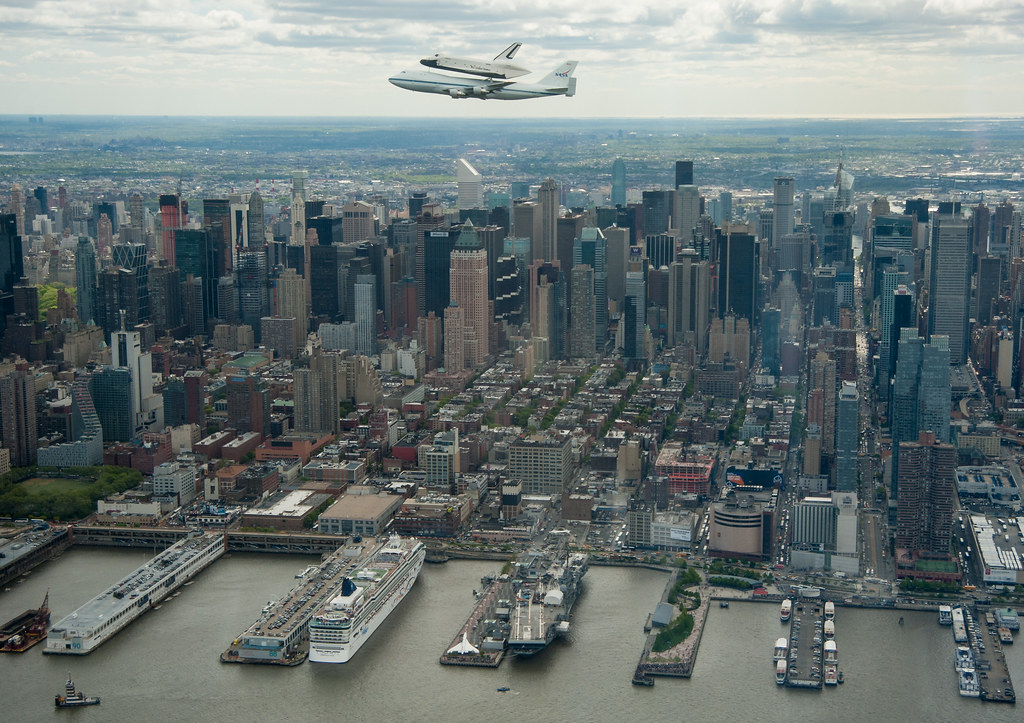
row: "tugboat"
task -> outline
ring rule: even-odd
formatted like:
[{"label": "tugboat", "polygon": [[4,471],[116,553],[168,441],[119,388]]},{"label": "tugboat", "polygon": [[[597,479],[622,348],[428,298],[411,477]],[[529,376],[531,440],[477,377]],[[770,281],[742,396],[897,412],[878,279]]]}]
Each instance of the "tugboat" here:
[{"label": "tugboat", "polygon": [[90,697],[76,690],[76,689],[69,672],[68,678],[65,684],[65,691],[64,695],[58,694],[55,697],[55,707],[60,708],[66,708],[99,705],[101,701],[99,697]]}]

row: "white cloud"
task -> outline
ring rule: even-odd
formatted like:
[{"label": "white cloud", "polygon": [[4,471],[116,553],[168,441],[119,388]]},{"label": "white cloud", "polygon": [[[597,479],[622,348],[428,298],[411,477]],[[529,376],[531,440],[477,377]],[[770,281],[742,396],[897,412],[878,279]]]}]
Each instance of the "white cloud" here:
[{"label": "white cloud", "polygon": [[[90,98],[105,98],[103,112],[120,112],[109,104],[130,101],[130,113],[278,113],[303,104],[303,93],[345,85],[346,98],[315,98],[321,112],[364,115],[387,114],[400,102],[404,111],[428,114],[595,115],[850,114],[934,114],[962,112],[963,100],[952,97],[950,88],[970,88],[973,109],[1024,113],[1024,97],[1008,97],[1004,79],[1021,75],[1020,49],[1024,43],[1024,4],[1000,0],[592,0],[586,3],[554,3],[549,0],[466,0],[430,4],[417,0],[381,0],[361,4],[331,0],[222,0],[213,11],[207,2],[179,0],[170,5],[158,0],[4,0],[0,13],[4,42],[0,49],[0,65],[13,68],[31,57],[40,74],[30,90],[0,75],[0,91],[38,93],[37,107],[59,98],[63,110],[97,112]],[[578,96],[572,100],[475,104],[421,96],[407,96],[384,81],[389,74],[439,50],[488,57],[513,40],[525,42],[518,59],[530,67],[545,71],[567,56],[580,60]],[[105,61],[108,75],[128,71],[133,81],[149,74],[154,90],[122,100],[95,87],[106,82],[120,88],[116,79],[93,78],[90,92],[67,87],[66,66],[81,64],[94,68]],[[168,99],[158,92],[170,69],[183,87],[214,83],[218,73],[225,75],[222,93],[204,97],[203,108],[188,107],[189,96]],[[238,73],[245,74],[244,90],[236,87]]]}]

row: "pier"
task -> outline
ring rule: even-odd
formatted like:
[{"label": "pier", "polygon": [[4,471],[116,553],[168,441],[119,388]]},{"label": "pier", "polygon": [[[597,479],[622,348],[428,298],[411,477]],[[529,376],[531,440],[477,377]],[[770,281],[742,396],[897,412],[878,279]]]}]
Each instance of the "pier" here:
[{"label": "pier", "polygon": [[[330,554],[345,542],[347,538],[335,535],[280,533],[270,533],[229,530],[226,534],[228,552],[263,552],[287,554],[318,555]],[[71,529],[71,544],[89,546],[165,548],[185,538],[189,532],[183,528],[137,528],[106,526],[75,526]]]},{"label": "pier", "polygon": [[59,556],[70,544],[67,528],[47,526],[45,530],[32,530],[19,534],[0,545],[0,563],[0,588],[44,562]]},{"label": "pier", "polygon": [[994,611],[994,607],[976,605],[973,612],[975,625],[974,630],[969,632],[969,639],[975,658],[975,663],[980,689],[980,698],[985,701],[1011,703],[1015,703],[1015,694],[996,625],[987,621],[986,613]]},{"label": "pier", "polygon": [[48,633],[44,652],[56,654],[86,655],[147,611],[158,606],[160,602],[225,553],[222,533],[204,533],[194,529],[191,534],[160,553],[136,570],[81,606],[52,627]]},{"label": "pier", "polygon": [[362,544],[335,547],[333,553],[318,566],[301,575],[301,582],[279,600],[269,602],[262,610],[259,618],[232,642],[219,658],[226,663],[249,663],[293,666],[304,662],[308,656],[308,624],[313,615],[327,604],[336,594],[346,576],[350,575],[365,558],[370,546]]},{"label": "pier", "polygon": [[[643,649],[632,679],[634,685],[653,686],[655,677],[690,678],[692,673],[710,606],[715,593],[714,589],[701,584],[698,588],[701,603],[694,609],[689,611],[693,618],[694,624],[690,633],[680,644],[669,650],[658,653],[653,652],[653,647],[658,631],[652,627],[646,637]],[[668,597],[676,583],[678,575],[678,571],[670,575],[660,602],[667,603]],[[680,600],[685,600],[685,596],[680,596]]]},{"label": "pier", "polygon": [[794,601],[790,627],[790,643],[786,683],[787,687],[821,689],[823,685],[822,643],[824,638],[823,627],[823,603],[816,599],[798,599]]},{"label": "pier", "polygon": [[440,657],[440,664],[495,668],[499,666],[505,654],[508,635],[510,611],[514,593],[511,578],[506,574],[490,581],[480,594],[469,617]]}]

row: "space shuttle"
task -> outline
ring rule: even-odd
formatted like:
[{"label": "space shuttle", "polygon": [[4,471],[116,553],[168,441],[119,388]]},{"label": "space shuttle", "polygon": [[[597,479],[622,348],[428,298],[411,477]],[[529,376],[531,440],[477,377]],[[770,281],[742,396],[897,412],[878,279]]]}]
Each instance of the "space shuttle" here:
[{"label": "space shuttle", "polygon": [[507,79],[518,77],[530,73],[528,69],[515,65],[510,62],[523,43],[516,42],[509,46],[490,61],[474,59],[461,58],[440,54],[421,59],[420,63],[427,67],[490,78]]}]

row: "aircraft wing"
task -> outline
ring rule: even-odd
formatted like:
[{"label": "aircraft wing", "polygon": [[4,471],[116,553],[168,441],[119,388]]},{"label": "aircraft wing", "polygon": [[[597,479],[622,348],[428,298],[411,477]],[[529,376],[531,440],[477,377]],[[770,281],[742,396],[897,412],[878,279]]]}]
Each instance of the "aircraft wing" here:
[{"label": "aircraft wing", "polygon": [[453,98],[485,98],[492,93],[516,82],[513,80],[495,80],[466,88],[453,88],[448,91]]}]

